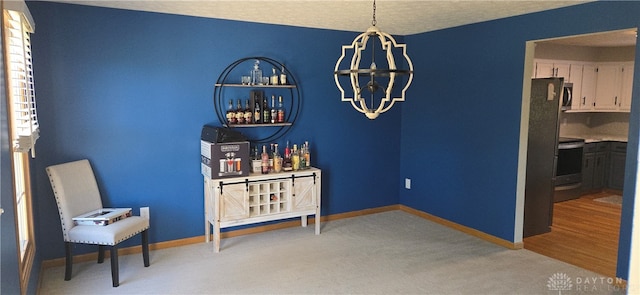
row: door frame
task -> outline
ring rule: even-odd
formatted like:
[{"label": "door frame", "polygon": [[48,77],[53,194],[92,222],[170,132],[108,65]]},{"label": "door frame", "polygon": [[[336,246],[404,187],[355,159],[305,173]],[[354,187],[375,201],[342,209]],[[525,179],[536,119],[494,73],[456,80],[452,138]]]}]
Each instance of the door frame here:
[{"label": "door frame", "polygon": [[[571,35],[559,38],[542,39],[526,41],[525,50],[521,112],[517,175],[516,184],[516,200],[514,234],[514,243],[519,244],[523,243],[524,208],[528,141],[528,134],[530,110],[531,75],[533,71],[536,43],[553,39],[567,38]],[[640,109],[638,97],[639,93],[636,85],[640,85],[639,61],[634,64],[634,74],[632,90],[632,100],[629,124],[629,144],[627,150],[627,155],[625,167],[625,179],[634,181],[626,185],[627,189],[623,190],[623,200],[636,200],[636,196],[640,194],[640,173],[638,161],[640,147],[638,130],[640,130]],[[640,214],[636,214],[640,208],[640,202],[633,201],[632,219],[626,222],[631,224],[631,234],[628,281],[628,285],[640,287],[640,226],[633,226],[633,224],[640,225]],[[636,58],[640,53],[637,42],[636,44]],[[630,153],[631,148],[634,152]]]}]

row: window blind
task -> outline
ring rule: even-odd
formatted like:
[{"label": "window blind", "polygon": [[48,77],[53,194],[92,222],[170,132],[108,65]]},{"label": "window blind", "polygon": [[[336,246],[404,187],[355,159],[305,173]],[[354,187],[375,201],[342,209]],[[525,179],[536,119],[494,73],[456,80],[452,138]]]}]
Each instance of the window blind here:
[{"label": "window blind", "polygon": [[27,152],[31,151],[32,157],[35,157],[35,143],[39,136],[39,128],[36,105],[34,84],[30,34],[33,32],[33,28],[22,12],[11,10],[4,10],[5,22],[4,22],[7,65],[7,72],[9,95],[9,106],[13,116],[11,125],[12,133],[12,140],[14,151],[19,152]]}]

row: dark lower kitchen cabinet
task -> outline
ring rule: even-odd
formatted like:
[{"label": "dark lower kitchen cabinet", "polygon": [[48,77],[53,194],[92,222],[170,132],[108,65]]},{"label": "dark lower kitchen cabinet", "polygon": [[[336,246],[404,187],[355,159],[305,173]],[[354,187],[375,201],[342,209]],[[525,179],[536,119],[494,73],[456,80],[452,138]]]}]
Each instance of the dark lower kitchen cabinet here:
[{"label": "dark lower kitchen cabinet", "polygon": [[609,168],[608,183],[608,188],[619,190],[623,190],[624,182],[624,178],[626,155],[626,143],[622,142],[612,142],[610,148]]},{"label": "dark lower kitchen cabinet", "polygon": [[593,188],[593,183],[595,163],[594,161],[595,157],[595,153],[591,152],[592,153],[587,153],[585,148],[585,152],[583,156],[582,180],[582,189],[584,193],[591,191]]},{"label": "dark lower kitchen cabinet", "polygon": [[605,188],[607,155],[609,150],[609,142],[599,142],[597,143],[591,143],[585,144],[583,159],[582,182],[582,191],[585,193],[597,192]]},{"label": "dark lower kitchen cabinet", "polygon": [[595,166],[594,158],[596,157],[595,153],[587,153],[586,150],[582,159],[582,191],[587,192],[593,189],[593,173]]},{"label": "dark lower kitchen cabinet", "polygon": [[607,158],[607,152],[600,151],[595,153],[594,161],[595,165],[593,179],[593,189],[601,190],[601,189],[605,188],[605,180],[607,169],[606,171],[607,165],[606,166]]}]

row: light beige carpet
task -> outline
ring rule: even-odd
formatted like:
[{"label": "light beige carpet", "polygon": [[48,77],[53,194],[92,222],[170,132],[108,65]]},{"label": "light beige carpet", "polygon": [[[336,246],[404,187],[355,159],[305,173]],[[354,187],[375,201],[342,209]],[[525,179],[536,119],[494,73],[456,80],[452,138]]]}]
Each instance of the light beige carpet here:
[{"label": "light beige carpet", "polygon": [[298,227],[221,240],[221,253],[213,253],[212,244],[203,243],[151,252],[151,267],[144,268],[140,254],[120,256],[120,286],[112,289],[109,262],[100,265],[93,262],[75,264],[72,281],[64,281],[64,267],[47,268],[41,275],[40,294],[561,294],[581,294],[588,286],[590,294],[623,294],[617,288],[606,283],[607,278],[589,271],[525,250],[510,250],[401,211],[381,213],[323,223],[321,235],[315,236],[312,225],[306,228]]}]

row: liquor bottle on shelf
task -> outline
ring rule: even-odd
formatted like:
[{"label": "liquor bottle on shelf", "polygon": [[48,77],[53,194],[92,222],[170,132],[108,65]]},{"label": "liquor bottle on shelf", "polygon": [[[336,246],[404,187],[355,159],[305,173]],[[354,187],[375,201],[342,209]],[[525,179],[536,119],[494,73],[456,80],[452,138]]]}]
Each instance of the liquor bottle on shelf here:
[{"label": "liquor bottle on shelf", "polygon": [[283,100],[282,96],[279,96],[278,100],[277,119],[277,123],[283,123],[285,122],[284,115],[285,117],[285,112],[283,104]]},{"label": "liquor bottle on shelf", "polygon": [[270,81],[270,84],[274,85],[278,85],[278,76],[276,72],[276,69],[274,68],[272,68],[272,73]]},{"label": "liquor bottle on shelf", "polygon": [[274,172],[278,173],[282,171],[282,158],[279,153],[278,150],[278,144],[274,144],[275,148],[273,157],[274,165]]},{"label": "liquor bottle on shelf", "polygon": [[271,121],[269,122],[273,123],[276,123],[277,117],[277,110],[275,107],[275,95],[272,95],[271,104],[270,117]]},{"label": "liquor bottle on shelf", "polygon": [[229,124],[236,124],[236,114],[235,110],[233,106],[233,101],[231,100],[229,100],[229,102],[226,114],[227,122]]},{"label": "liquor bottle on shelf", "polygon": [[280,77],[280,84],[282,85],[286,85],[287,83],[287,76],[285,72],[284,65],[281,70]]},{"label": "liquor bottle on shelf", "polygon": [[269,171],[272,172],[273,172],[274,168],[274,144],[270,144],[269,162]]},{"label": "liquor bottle on shelf", "polygon": [[285,153],[283,161],[283,170],[286,171],[292,171],[291,152],[290,148],[289,147],[289,142],[288,140],[285,149]]},{"label": "liquor bottle on shelf", "polygon": [[262,169],[262,163],[261,156],[258,151],[258,146],[254,146],[254,149],[252,159],[252,172],[255,173],[261,173]]},{"label": "liquor bottle on shelf", "polygon": [[267,124],[271,122],[270,117],[270,111],[268,105],[268,103],[266,97],[263,101],[262,111],[263,113],[262,122],[263,124]]},{"label": "liquor bottle on shelf", "polygon": [[306,162],[306,158],[304,156],[305,152],[305,146],[306,145],[302,144],[299,150],[299,162],[300,162],[299,166],[299,170],[303,170],[307,168]]},{"label": "liquor bottle on shelf", "polygon": [[251,72],[251,76],[252,82],[251,80],[252,85],[255,85],[262,84],[262,71],[259,67],[259,60],[256,60],[254,64],[253,70]]},{"label": "liquor bottle on shelf", "polygon": [[239,99],[237,100],[236,117],[236,123],[239,124],[244,124],[244,110],[242,107],[241,100]]},{"label": "liquor bottle on shelf", "polygon": [[247,99],[245,104],[244,113],[244,119],[246,124],[252,124],[253,122],[253,116],[254,116],[250,107],[249,99]]},{"label": "liquor bottle on shelf", "polygon": [[260,104],[257,100],[255,103],[254,112],[254,123],[257,124],[261,123],[262,121],[261,119],[262,115],[261,111]]},{"label": "liquor bottle on shelf", "polygon": [[291,156],[291,160],[293,172],[299,170],[300,166],[300,157],[299,153],[297,149],[297,145],[295,144],[293,144],[293,150]]},{"label": "liquor bottle on shelf", "polygon": [[269,156],[266,149],[266,145],[263,145],[263,149],[261,157],[261,165],[262,171],[261,169],[262,174],[268,174],[269,172]]},{"label": "liquor bottle on shelf", "polygon": [[305,168],[311,168],[310,155],[311,155],[310,148],[308,141],[305,141],[305,151],[304,155],[306,166]]}]

